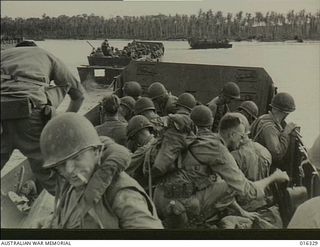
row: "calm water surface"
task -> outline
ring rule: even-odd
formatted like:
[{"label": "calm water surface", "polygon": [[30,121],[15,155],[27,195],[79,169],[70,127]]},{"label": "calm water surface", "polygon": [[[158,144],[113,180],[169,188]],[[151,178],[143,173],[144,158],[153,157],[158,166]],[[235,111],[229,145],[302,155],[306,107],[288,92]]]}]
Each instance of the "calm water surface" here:
[{"label": "calm water surface", "polygon": [[[311,146],[320,131],[320,42],[308,42],[301,43],[279,42],[268,43],[248,42],[241,42],[233,43],[233,48],[229,49],[190,50],[187,41],[164,41],[165,55],[162,61],[171,62],[208,64],[243,66],[263,67],[269,74],[278,88],[278,92],[285,91],[290,93],[295,98],[297,110],[288,117],[289,121],[293,121],[300,125],[304,141],[307,147]],[[92,48],[87,44],[85,40],[47,40],[36,42],[39,46],[48,50],[64,61],[74,74],[78,77],[76,66],[88,64],[87,59],[87,55],[91,52]],[[115,47],[122,48],[132,40],[109,40],[110,44]],[[95,100],[94,94],[90,94],[82,110],[86,111]],[[90,43],[96,47],[100,46],[103,40],[91,40]]]}]

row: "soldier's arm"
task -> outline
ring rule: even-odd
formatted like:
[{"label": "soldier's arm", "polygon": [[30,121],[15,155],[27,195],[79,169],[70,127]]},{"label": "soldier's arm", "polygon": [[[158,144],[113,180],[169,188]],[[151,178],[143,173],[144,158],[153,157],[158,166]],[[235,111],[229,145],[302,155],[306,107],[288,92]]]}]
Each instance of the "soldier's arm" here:
[{"label": "soldier's arm", "polygon": [[236,191],[239,195],[244,196],[251,199],[256,199],[264,197],[264,190],[257,186],[252,182],[247,179],[237,165],[232,155],[226,150],[220,150],[225,155],[220,155],[221,159],[213,159],[210,166],[213,171],[217,173],[225,180],[228,185]]},{"label": "soldier's arm", "polygon": [[111,140],[112,144],[109,144],[106,151],[103,154],[101,158],[101,163],[96,171],[95,171],[86,187],[85,194],[85,198],[88,203],[93,203],[100,199],[103,194],[110,185],[114,177],[118,175],[128,167],[131,159],[131,155],[128,150],[124,147],[120,145],[115,143],[109,138],[103,139],[106,137],[100,137],[104,143]]},{"label": "soldier's arm", "polygon": [[268,149],[272,156],[273,160],[281,160],[285,155],[287,151],[289,144],[289,134],[285,132],[280,132],[273,127],[265,127],[262,132],[266,146],[267,150]]},{"label": "soldier's arm", "polygon": [[51,75],[51,79],[53,79],[56,86],[62,86],[66,87],[66,91],[69,95],[71,99],[69,106],[67,110],[67,111],[72,112],[77,112],[80,108],[83,102],[85,93],[85,89],[84,88],[79,81],[72,73],[64,63],[59,59],[53,56],[51,57],[53,65]]},{"label": "soldier's arm", "polygon": [[154,212],[150,212],[147,202],[144,196],[140,192],[129,189],[124,189],[119,191],[115,197],[112,207],[113,210],[117,216],[119,220],[120,228],[123,229],[163,229],[163,226],[156,213],[154,209]]}]

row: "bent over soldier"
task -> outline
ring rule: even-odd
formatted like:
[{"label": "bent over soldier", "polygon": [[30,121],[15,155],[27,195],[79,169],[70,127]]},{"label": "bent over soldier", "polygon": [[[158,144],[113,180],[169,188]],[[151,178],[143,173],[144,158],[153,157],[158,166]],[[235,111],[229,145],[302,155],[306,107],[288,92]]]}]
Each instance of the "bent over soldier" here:
[{"label": "bent over soldier", "polygon": [[[163,228],[152,202],[141,186],[123,171],[128,165],[130,161],[130,155],[127,149],[120,145],[116,144],[108,137],[99,137],[92,124],[84,117],[74,113],[66,113],[53,118],[43,130],[40,141],[42,151],[45,161],[44,168],[55,168],[60,175],[57,186],[56,203],[55,210],[51,224],[51,228],[79,228],[86,229],[90,228],[111,229],[134,229]],[[65,142],[64,146],[60,145]],[[62,130],[59,126],[63,126]]]},{"label": "bent over soldier", "polygon": [[[32,170],[37,179],[43,187],[53,194],[55,187],[54,178],[49,170],[42,169],[42,158],[39,144],[39,140],[41,132],[46,123],[51,117],[66,95],[69,94],[71,100],[67,111],[73,112],[77,112],[81,106],[84,98],[84,90],[80,83],[61,60],[50,53],[36,46],[28,47],[19,46],[15,48],[5,50],[1,54],[1,168],[6,164],[14,149],[19,149],[28,159]],[[52,80],[55,85],[49,85]]]}]

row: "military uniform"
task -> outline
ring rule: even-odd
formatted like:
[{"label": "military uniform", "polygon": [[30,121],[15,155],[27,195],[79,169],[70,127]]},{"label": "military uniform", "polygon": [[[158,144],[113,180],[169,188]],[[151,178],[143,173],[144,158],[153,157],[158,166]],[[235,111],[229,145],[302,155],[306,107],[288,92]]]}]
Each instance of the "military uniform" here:
[{"label": "military uniform", "polygon": [[[80,83],[62,62],[57,58],[48,52],[38,47],[21,47],[6,50],[1,53],[1,99],[2,103],[9,102],[12,100],[17,100],[26,99],[26,105],[31,111],[30,116],[19,117],[21,106],[12,112],[18,114],[13,119],[7,119],[2,110],[1,117],[1,123],[2,127],[1,136],[1,167],[5,164],[15,148],[19,149],[24,155],[28,157],[32,169],[36,177],[49,192],[54,193],[55,182],[52,178],[49,182],[50,171],[45,171],[41,168],[42,160],[39,143],[40,134],[44,126],[50,117],[43,114],[44,107],[50,105],[52,109],[58,107],[68,92],[72,99],[77,99],[82,98],[85,91]],[[55,86],[50,86],[50,80],[54,80]]]},{"label": "military uniform", "polygon": [[268,149],[272,156],[272,166],[279,168],[283,168],[282,160],[286,154],[287,150],[288,150],[290,137],[289,135],[283,132],[285,123],[278,123],[274,118],[271,112],[261,116],[256,120],[252,123],[251,130],[251,138],[255,141],[259,143]]},{"label": "military uniform", "polygon": [[219,123],[221,119],[226,113],[230,111],[228,105],[226,104],[221,104],[219,98],[219,96],[217,96],[208,103],[207,105],[210,109],[212,112],[212,116],[214,117],[214,121],[212,127],[213,132],[218,132],[218,129]]},{"label": "military uniform", "polygon": [[137,182],[125,173],[123,171],[112,185],[105,192],[97,202],[92,207],[88,206],[83,198],[83,190],[79,191],[67,184],[63,189],[60,195],[60,202],[57,206],[51,227],[53,228],[104,229],[163,229],[162,222],[158,219],[156,210],[151,200]]},{"label": "military uniform", "polygon": [[126,146],[127,142],[127,137],[126,133],[127,123],[123,121],[116,119],[107,117],[105,122],[103,124],[96,126],[96,130],[97,130],[99,136],[107,136],[111,138],[117,143],[121,145]]},{"label": "military uniform", "polygon": [[272,158],[270,152],[264,147],[260,144],[249,139],[241,145],[239,149],[232,151],[231,153],[235,159],[239,167],[243,173],[249,180],[254,181],[260,180],[268,176],[269,176],[269,171],[271,164]]}]

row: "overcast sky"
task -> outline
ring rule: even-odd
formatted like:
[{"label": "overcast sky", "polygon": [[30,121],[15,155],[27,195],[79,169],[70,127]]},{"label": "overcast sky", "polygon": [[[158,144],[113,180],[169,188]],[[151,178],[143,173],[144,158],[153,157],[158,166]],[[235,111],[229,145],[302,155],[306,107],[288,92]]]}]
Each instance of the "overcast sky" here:
[{"label": "overcast sky", "polygon": [[173,15],[177,13],[182,14],[197,14],[200,8],[205,11],[212,9],[214,12],[220,10],[225,13],[229,12],[234,13],[240,11],[249,12],[253,13],[257,11],[265,13],[268,11],[275,11],[279,13],[286,13],[292,9],[296,11],[304,9],[308,12],[316,12],[320,7],[320,0],[179,0],[144,0],[108,1],[5,1],[1,0],[1,16],[18,17],[41,17],[44,12],[50,17],[62,15],[67,15],[69,16],[81,14],[93,14],[106,17],[121,16],[127,15],[132,16],[158,14],[171,14]]}]

